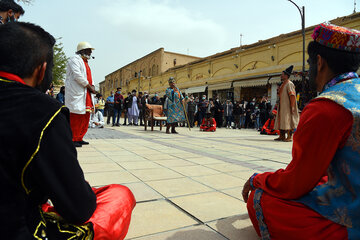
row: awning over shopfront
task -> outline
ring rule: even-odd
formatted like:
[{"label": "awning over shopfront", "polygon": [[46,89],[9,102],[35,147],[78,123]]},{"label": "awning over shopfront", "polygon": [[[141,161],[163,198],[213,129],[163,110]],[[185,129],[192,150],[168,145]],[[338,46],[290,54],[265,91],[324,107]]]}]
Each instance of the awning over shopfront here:
[{"label": "awning over shopfront", "polygon": [[[281,83],[281,79],[280,76],[275,76],[277,77],[272,77],[269,82],[271,84],[279,84]],[[297,76],[291,75],[290,77],[290,81],[294,82],[295,81],[301,81],[302,79],[302,77],[301,76]]]},{"label": "awning over shopfront", "polygon": [[281,79],[280,76],[275,76],[277,77],[272,77],[269,81],[270,84],[277,84],[281,83]]},{"label": "awning over shopfront", "polygon": [[192,88],[185,89],[185,93],[187,94],[196,93],[200,93],[205,92],[207,85],[203,85],[205,86],[191,87]]},{"label": "awning over shopfront", "polygon": [[248,87],[263,86],[267,85],[268,81],[268,77],[264,78],[262,78],[247,80],[237,81],[233,83],[233,87]]},{"label": "awning over shopfront", "polygon": [[208,87],[208,91],[218,90],[229,89],[230,89],[232,84],[231,82],[226,82],[228,83],[222,83],[210,85]]}]

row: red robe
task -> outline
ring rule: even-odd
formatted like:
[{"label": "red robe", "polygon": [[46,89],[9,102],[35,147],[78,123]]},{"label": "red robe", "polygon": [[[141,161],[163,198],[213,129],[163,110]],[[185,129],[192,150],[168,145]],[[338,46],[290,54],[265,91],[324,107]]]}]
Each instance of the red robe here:
[{"label": "red robe", "polygon": [[279,130],[275,130],[274,128],[275,122],[275,118],[271,119],[270,117],[265,123],[262,128],[261,131],[262,134],[273,135],[279,135],[280,133],[280,131]]},{"label": "red robe", "polygon": [[[270,235],[272,239],[347,239],[347,231],[345,227],[328,220],[302,204],[290,200],[299,198],[310,191],[317,185],[323,183],[327,180],[327,169],[335,154],[338,149],[343,147],[350,134],[353,123],[353,116],[349,111],[332,101],[323,99],[316,99],[311,102],[303,111],[297,130],[294,135],[292,154],[292,160],[285,169],[280,169],[275,172],[267,172],[258,175],[254,178],[253,183],[255,188],[260,188],[264,190],[261,200],[261,205],[263,209],[264,219],[268,227]],[[249,197],[248,206],[249,215],[259,235],[259,230],[257,221],[253,207],[253,193]]]}]

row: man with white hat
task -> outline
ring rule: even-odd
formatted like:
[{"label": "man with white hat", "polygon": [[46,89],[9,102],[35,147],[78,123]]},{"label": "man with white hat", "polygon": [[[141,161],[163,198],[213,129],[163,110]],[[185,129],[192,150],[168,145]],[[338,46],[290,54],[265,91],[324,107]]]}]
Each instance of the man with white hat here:
[{"label": "man with white hat", "polygon": [[73,142],[76,147],[80,147],[85,144],[90,144],[87,142],[83,141],[83,137],[87,132],[90,115],[94,108],[94,97],[92,94],[96,93],[95,89],[93,85],[91,71],[87,61],[91,58],[91,51],[95,49],[87,42],[80,42],[77,47],[76,55],[70,58],[67,65],[66,78],[65,82],[66,94],[65,105],[70,109],[70,124],[73,135]]}]

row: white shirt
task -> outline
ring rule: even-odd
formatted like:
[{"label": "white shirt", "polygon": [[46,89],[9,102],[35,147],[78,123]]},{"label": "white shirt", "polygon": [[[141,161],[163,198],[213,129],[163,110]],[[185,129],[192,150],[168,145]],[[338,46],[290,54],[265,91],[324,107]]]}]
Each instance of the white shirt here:
[{"label": "white shirt", "polygon": [[[80,114],[86,114],[86,99],[87,89],[86,87],[89,83],[87,79],[86,69],[85,64],[83,60],[79,55],[75,55],[69,59],[67,64],[65,84],[66,93],[65,104],[69,109],[71,113]],[[92,101],[94,106],[94,96],[95,95],[91,94]]]},{"label": "white shirt", "polygon": [[[89,127],[94,128],[104,126],[104,119],[102,113],[99,111],[95,112],[97,113],[92,113],[90,117]],[[99,123],[99,125],[94,124],[96,123]]]}]

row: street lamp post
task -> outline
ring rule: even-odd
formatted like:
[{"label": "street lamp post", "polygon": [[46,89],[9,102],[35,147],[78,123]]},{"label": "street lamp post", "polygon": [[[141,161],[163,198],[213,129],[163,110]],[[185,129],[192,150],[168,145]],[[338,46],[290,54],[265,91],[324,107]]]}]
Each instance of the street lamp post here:
[{"label": "street lamp post", "polygon": [[142,71],[141,69],[138,73],[138,93],[140,90],[140,84]]},{"label": "street lamp post", "polygon": [[302,94],[304,94],[305,88],[305,8],[306,7],[302,6],[302,9],[295,3],[291,0],[287,0],[296,6],[299,11],[299,12],[301,16],[302,25],[302,29],[303,47],[303,53],[302,70]]}]

